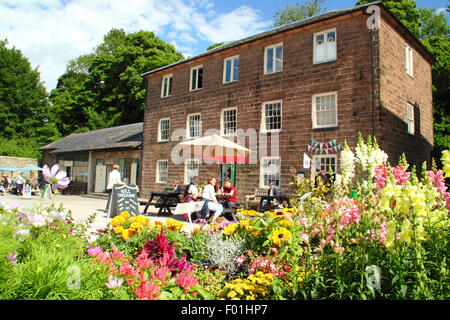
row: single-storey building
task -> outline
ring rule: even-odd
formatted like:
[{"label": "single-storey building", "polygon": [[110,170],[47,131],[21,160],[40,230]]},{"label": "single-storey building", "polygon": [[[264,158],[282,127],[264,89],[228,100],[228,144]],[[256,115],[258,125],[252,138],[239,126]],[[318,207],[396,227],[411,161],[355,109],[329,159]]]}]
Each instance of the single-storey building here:
[{"label": "single-storey building", "polygon": [[127,183],[133,183],[138,184],[138,172],[141,161],[141,149],[143,134],[143,122],[138,123],[113,127],[82,133],[75,133],[49,144],[41,148],[43,152],[43,165],[51,166],[57,162],[61,169],[66,170],[68,176],[71,180],[69,190],[75,193],[101,193],[105,192],[108,175],[114,164],[119,164],[122,180]]}]

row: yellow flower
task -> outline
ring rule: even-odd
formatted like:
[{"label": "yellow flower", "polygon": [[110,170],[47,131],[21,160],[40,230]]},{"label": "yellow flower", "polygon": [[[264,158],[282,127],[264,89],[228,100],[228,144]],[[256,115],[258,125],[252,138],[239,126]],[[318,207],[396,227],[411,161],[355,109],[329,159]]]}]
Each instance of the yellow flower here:
[{"label": "yellow flower", "polygon": [[238,223],[230,223],[224,228],[223,233],[223,234],[227,236],[231,235],[235,232],[239,225]]},{"label": "yellow flower", "polygon": [[249,225],[250,221],[246,219],[245,220],[241,220],[240,223],[239,223],[242,228],[247,229],[247,228]]},{"label": "yellow flower", "polygon": [[111,220],[110,224],[114,227],[116,227],[126,222],[126,218],[124,218],[124,217],[120,215],[115,217]]},{"label": "yellow flower", "polygon": [[182,228],[184,224],[181,222],[177,220],[171,218],[166,220],[166,226],[169,230],[176,231],[180,230]]},{"label": "yellow flower", "polygon": [[400,239],[398,239],[402,242],[410,243],[412,234],[412,230],[410,221],[407,219],[406,218],[403,222],[401,230]]},{"label": "yellow flower", "polygon": [[290,231],[283,227],[281,228],[279,228],[273,231],[271,235],[271,239],[273,244],[279,246],[288,241],[291,239],[292,235]]},{"label": "yellow flower", "polygon": [[450,150],[446,150],[442,152],[444,153],[443,154],[441,159],[443,164],[443,171],[446,178],[450,178]]},{"label": "yellow flower", "polygon": [[137,222],[133,222],[130,226],[130,230],[131,229],[136,232],[138,233],[142,232],[141,231],[144,227],[141,223]]},{"label": "yellow flower", "polygon": [[130,229],[124,229],[122,232],[122,239],[126,241],[127,240],[132,236],[132,233]]},{"label": "yellow flower", "polygon": [[279,221],[279,224],[286,227],[291,226],[293,225],[291,221],[287,219],[283,219]]},{"label": "yellow flower", "polygon": [[120,214],[120,216],[125,217],[123,218],[128,219],[130,217],[130,213],[127,211],[122,211]]},{"label": "yellow flower", "polygon": [[230,291],[227,295],[227,297],[232,298],[233,298],[238,294],[234,291]]},{"label": "yellow flower", "polygon": [[122,226],[118,226],[113,229],[115,234],[120,234],[124,231],[124,227]]}]

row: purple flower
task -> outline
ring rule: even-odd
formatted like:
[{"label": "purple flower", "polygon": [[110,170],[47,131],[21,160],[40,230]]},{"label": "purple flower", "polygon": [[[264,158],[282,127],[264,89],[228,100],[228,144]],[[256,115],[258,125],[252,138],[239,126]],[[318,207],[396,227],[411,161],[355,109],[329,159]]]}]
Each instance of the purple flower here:
[{"label": "purple flower", "polygon": [[68,184],[70,183],[70,179],[67,176],[67,172],[62,170],[58,172],[59,168],[59,164],[54,164],[51,169],[46,165],[45,164],[42,171],[45,181],[46,181],[52,185],[52,189],[55,193],[58,189],[63,189],[67,188]]},{"label": "purple flower", "polygon": [[58,220],[63,220],[64,218],[61,212],[57,211],[51,211],[49,214]]},{"label": "purple flower", "polygon": [[19,256],[15,253],[12,253],[6,257],[13,265],[16,265],[17,263],[17,256]]},{"label": "purple flower", "polygon": [[87,250],[88,255],[91,256],[97,256],[103,253],[102,249],[99,247],[93,247],[95,248],[91,248]]},{"label": "purple flower", "polygon": [[39,227],[43,226],[47,223],[47,219],[50,223],[52,220],[52,219],[40,214],[27,214],[27,219],[31,225],[35,227]]},{"label": "purple flower", "polygon": [[30,230],[28,229],[22,229],[18,231],[14,234],[19,237],[23,237],[28,235],[30,234]]},{"label": "purple flower", "polygon": [[118,279],[112,276],[109,277],[109,282],[105,283],[106,286],[111,289],[115,289],[119,287],[120,287],[123,282],[123,278]]}]

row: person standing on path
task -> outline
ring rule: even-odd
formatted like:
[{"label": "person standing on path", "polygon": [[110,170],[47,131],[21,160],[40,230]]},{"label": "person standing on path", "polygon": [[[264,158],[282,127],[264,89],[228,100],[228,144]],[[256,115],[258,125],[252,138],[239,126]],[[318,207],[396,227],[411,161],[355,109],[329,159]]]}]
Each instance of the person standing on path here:
[{"label": "person standing on path", "polygon": [[17,190],[18,195],[21,195],[22,193],[24,183],[26,182],[20,171],[18,175],[15,179],[15,182]]},{"label": "person standing on path", "polygon": [[109,173],[108,180],[107,188],[106,189],[108,194],[110,194],[115,184],[124,184],[121,180],[121,176],[119,170],[119,165],[115,164],[114,166],[113,164],[113,170]]}]

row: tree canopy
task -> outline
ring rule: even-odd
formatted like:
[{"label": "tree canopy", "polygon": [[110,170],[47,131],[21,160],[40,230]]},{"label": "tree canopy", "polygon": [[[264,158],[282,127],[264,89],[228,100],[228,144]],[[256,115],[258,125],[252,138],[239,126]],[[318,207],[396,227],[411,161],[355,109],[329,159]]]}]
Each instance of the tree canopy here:
[{"label": "tree canopy", "polygon": [[182,55],[176,51],[174,47],[161,40],[151,32],[141,31],[127,34],[123,29],[112,29],[104,38],[103,43],[96,47],[93,53],[81,56],[69,62],[65,73],[59,78],[56,89],[52,90],[50,99],[56,111],[58,128],[63,136],[74,132],[91,130],[143,121],[143,117],[145,94],[145,83],[140,74],[183,59]]},{"label": "tree canopy", "polygon": [[[23,144],[45,144],[59,137],[59,134],[55,126],[52,122],[52,108],[48,100],[48,95],[45,88],[40,79],[40,72],[36,69],[32,69],[29,60],[15,47],[11,48],[7,48],[8,40],[0,40],[0,136],[2,143],[3,155],[6,148],[6,142],[12,140],[11,145],[16,143],[12,141],[21,139]],[[23,142],[24,138],[28,142]]]},{"label": "tree canopy", "polygon": [[288,6],[283,9],[277,9],[274,17],[274,26],[276,27],[280,26],[300,20],[310,17],[323,12],[327,9],[323,4],[326,0],[305,0],[300,3],[296,3],[296,4],[292,6]]}]

